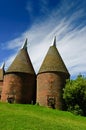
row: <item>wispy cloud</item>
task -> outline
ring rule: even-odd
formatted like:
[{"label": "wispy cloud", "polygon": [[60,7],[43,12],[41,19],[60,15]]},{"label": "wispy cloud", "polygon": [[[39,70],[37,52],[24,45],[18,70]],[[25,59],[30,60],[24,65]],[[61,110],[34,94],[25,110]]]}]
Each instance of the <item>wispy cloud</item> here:
[{"label": "wispy cloud", "polygon": [[[54,36],[56,35],[57,39],[57,47],[67,67],[69,71],[72,76],[75,76],[80,73],[84,74],[86,71],[86,48],[86,30],[85,21],[82,22],[82,20],[85,16],[84,9],[81,4],[81,6],[78,6],[78,3],[76,3],[72,2],[69,7],[68,4],[70,3],[68,3],[64,0],[66,2],[62,3],[59,3],[62,5],[58,5],[59,9],[56,6],[55,8],[50,14],[50,15],[48,14],[45,21],[41,21],[41,19],[37,24],[37,22],[33,24],[33,26],[29,29],[25,30],[27,31],[20,35],[22,36],[7,42],[7,47],[8,49],[12,49],[21,48],[22,45],[25,39],[28,38],[28,51],[34,67],[36,72],[37,73],[50,45],[52,44]],[[12,57],[10,56],[7,61],[7,65],[8,67],[14,57],[12,54]],[[48,3],[44,3],[42,8],[46,8],[44,10],[46,10],[47,5],[48,7]],[[29,12],[32,11],[32,6],[28,7],[29,10]],[[75,5],[77,5],[77,8],[74,9]],[[41,2],[43,2],[42,0]],[[72,10],[73,8],[73,12]],[[77,22],[78,20],[78,24]],[[81,22],[79,22],[80,20]]]},{"label": "wispy cloud", "polygon": [[44,0],[38,0],[34,1],[32,0],[28,0],[27,4],[26,9],[28,12],[29,16],[31,19],[32,20],[35,22],[36,21],[40,21],[39,18],[37,18],[38,15],[41,19],[45,17],[45,15],[46,17],[49,12],[48,7],[47,9],[49,1],[47,0],[48,1]]}]

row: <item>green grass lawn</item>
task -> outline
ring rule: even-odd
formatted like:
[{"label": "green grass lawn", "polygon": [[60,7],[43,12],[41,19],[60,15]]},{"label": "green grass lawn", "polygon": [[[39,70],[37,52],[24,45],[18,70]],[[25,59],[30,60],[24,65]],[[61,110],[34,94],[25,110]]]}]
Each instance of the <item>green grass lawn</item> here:
[{"label": "green grass lawn", "polygon": [[0,103],[0,130],[86,130],[86,117],[76,116],[68,112],[58,111],[60,110],[55,110],[47,108],[34,105],[28,105],[16,104]]}]

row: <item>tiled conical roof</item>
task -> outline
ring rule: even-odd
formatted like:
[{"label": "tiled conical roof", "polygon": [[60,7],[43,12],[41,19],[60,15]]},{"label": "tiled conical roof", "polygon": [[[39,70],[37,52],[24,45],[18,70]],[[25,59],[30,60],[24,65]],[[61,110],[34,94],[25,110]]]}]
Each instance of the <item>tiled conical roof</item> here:
[{"label": "tiled conical roof", "polygon": [[3,71],[4,70],[0,69],[0,80],[3,80]]},{"label": "tiled conical roof", "polygon": [[53,46],[50,47],[48,51],[42,64],[38,73],[38,74],[44,72],[62,72],[68,75],[69,75],[68,71],[59,53],[56,47],[56,37],[54,40]]},{"label": "tiled conical roof", "polygon": [[4,76],[5,70],[4,71],[5,62],[2,67],[1,69],[0,67],[0,81],[2,81]]},{"label": "tiled conical roof", "polygon": [[35,72],[32,65],[30,58],[27,51],[27,38],[23,47],[19,52],[15,58],[13,62],[10,66],[6,72],[6,73],[15,72],[20,72],[24,73],[35,74]]}]

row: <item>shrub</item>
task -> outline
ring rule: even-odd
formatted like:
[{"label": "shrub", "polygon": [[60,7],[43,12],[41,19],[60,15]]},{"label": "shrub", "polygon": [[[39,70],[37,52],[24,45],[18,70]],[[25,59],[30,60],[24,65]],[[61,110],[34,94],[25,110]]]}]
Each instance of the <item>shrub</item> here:
[{"label": "shrub", "polygon": [[75,80],[67,80],[66,86],[65,87],[63,91],[64,91],[63,96],[64,99],[67,107],[67,110],[73,112],[75,114],[83,115],[86,116],[86,78],[82,77],[84,76],[79,75]]}]

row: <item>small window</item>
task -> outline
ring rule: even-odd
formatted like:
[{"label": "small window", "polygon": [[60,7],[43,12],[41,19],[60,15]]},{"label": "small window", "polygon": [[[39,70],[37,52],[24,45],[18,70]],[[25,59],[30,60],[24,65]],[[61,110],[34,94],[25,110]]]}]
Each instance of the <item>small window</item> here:
[{"label": "small window", "polygon": [[9,97],[8,95],[7,99],[8,103],[14,103],[14,99],[15,101],[14,97]]},{"label": "small window", "polygon": [[47,98],[47,102],[48,106],[54,109],[55,109],[55,97],[51,96],[48,96]]}]

